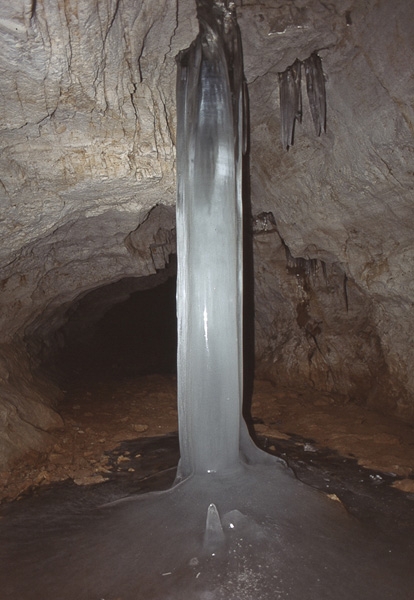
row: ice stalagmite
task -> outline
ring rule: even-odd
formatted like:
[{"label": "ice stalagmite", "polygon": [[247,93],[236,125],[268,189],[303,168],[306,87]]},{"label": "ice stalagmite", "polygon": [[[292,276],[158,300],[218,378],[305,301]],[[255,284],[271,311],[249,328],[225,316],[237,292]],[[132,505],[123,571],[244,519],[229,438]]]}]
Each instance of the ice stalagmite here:
[{"label": "ice stalagmite", "polygon": [[212,502],[209,506],[207,511],[206,528],[204,536],[204,550],[214,555],[225,547],[225,537],[219,513],[216,506]]},{"label": "ice stalagmite", "polygon": [[178,328],[178,403],[181,459],[179,476],[184,477],[192,473],[218,472],[235,468],[239,461],[242,390],[242,292],[241,228],[242,212],[241,202],[242,106],[242,60],[240,36],[231,2],[215,2],[211,0],[199,0],[197,4],[200,32],[193,44],[178,56],[177,97],[177,165],[178,187],[177,214],[178,278],[177,284]]}]

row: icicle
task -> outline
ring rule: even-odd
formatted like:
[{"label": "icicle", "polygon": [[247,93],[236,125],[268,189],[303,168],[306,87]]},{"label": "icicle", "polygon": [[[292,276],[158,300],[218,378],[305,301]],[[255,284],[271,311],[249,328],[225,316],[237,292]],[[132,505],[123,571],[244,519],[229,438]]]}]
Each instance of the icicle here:
[{"label": "icicle", "polygon": [[302,115],[301,80],[301,63],[297,59],[294,64],[286,69],[283,73],[279,73],[280,95],[281,129],[281,139],[283,147],[287,149],[293,145],[295,124],[298,119],[301,123]]},{"label": "icicle", "polygon": [[320,57],[314,52],[309,58],[304,61],[306,80],[307,93],[311,111],[316,133],[319,137],[322,132],[326,132],[326,96],[324,76],[322,68],[322,63]]}]

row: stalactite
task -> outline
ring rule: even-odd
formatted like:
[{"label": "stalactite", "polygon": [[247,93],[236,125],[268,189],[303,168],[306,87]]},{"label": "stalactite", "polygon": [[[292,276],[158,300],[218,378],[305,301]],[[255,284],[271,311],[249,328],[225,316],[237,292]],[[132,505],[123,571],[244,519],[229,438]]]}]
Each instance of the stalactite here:
[{"label": "stalactite", "polygon": [[306,80],[307,93],[311,112],[317,136],[320,136],[321,132],[326,132],[326,96],[324,76],[322,68],[322,63],[320,57],[314,52],[309,58],[304,61]]},{"label": "stalactite", "polygon": [[288,271],[294,274],[299,275],[307,276],[308,277],[316,274],[318,263],[318,259],[313,259],[301,257],[294,257],[291,253],[289,247],[283,242],[285,248],[286,258],[286,264]]},{"label": "stalactite", "polygon": [[301,122],[302,116],[301,79],[301,63],[297,59],[294,64],[286,69],[283,73],[279,73],[280,97],[281,125],[281,138],[283,147],[288,150],[293,145],[294,139],[294,134],[296,119]]},{"label": "stalactite", "polygon": [[287,150],[293,145],[296,121],[302,122],[301,70],[303,65],[305,71],[307,95],[314,124],[316,133],[319,137],[322,132],[326,132],[326,97],[325,82],[322,67],[322,62],[316,51],[308,58],[302,62],[297,60],[283,72],[279,74],[280,109],[281,131],[281,140],[283,148]]},{"label": "stalactite", "polygon": [[278,232],[274,216],[272,212],[262,212],[261,214],[253,215],[251,220],[252,224],[252,230],[254,234],[265,233],[269,233]]}]

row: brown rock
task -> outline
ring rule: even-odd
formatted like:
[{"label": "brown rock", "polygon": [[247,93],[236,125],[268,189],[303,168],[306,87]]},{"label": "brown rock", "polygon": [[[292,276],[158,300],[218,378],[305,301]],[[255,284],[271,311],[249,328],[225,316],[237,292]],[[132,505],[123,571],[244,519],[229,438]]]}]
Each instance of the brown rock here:
[{"label": "brown rock", "polygon": [[140,433],[144,432],[148,430],[148,425],[144,424],[136,424],[132,425],[133,430]]},{"label": "brown rock", "polygon": [[399,480],[394,482],[391,487],[393,487],[407,493],[414,493],[414,480],[412,479],[402,479],[404,480]]},{"label": "brown rock", "polygon": [[106,478],[101,475],[83,475],[85,476],[75,477],[74,480],[75,484],[78,485],[92,485],[100,483],[102,483],[108,480],[108,478]]}]

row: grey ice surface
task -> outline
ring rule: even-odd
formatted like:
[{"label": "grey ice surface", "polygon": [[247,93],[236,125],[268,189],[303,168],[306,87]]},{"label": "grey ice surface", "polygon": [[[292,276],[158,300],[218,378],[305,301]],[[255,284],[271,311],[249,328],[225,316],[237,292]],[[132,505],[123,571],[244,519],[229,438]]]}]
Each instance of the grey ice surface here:
[{"label": "grey ice surface", "polygon": [[242,72],[240,36],[233,12],[229,9],[217,6],[212,10],[212,2],[199,2],[200,33],[189,49],[180,54],[177,81],[177,168],[178,174],[177,225],[178,278],[177,283],[178,338],[178,402],[181,457],[180,474],[216,472],[236,466],[239,462],[242,391],[242,266],[241,254],[242,240],[241,174],[242,106]]},{"label": "grey ice surface", "polygon": [[400,550],[397,544],[367,530],[338,503],[299,481],[282,465],[264,466],[243,466],[230,475],[194,475],[168,491],[145,494],[87,511],[72,507],[72,515],[65,520],[57,511],[33,526],[28,517],[13,534],[16,540],[25,539],[25,544],[7,542],[7,558],[0,547],[1,600],[197,600],[409,600],[413,589],[412,556]]}]

